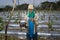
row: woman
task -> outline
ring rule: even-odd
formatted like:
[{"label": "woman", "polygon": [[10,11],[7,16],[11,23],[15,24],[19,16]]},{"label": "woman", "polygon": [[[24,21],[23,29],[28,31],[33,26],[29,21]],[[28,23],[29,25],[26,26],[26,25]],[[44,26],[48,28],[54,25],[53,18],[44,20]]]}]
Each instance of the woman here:
[{"label": "woman", "polygon": [[[30,4],[28,7],[28,11],[26,16],[25,19],[26,21],[27,19],[28,25],[28,32],[27,33],[30,39],[34,37],[34,33],[35,35],[37,33],[36,28],[35,24],[36,26],[36,21],[38,18],[36,14],[35,13],[33,5]],[[34,38],[34,40],[35,40],[35,39]]]},{"label": "woman", "polygon": [[33,21],[34,19],[35,23],[39,24],[36,22],[38,19],[38,14],[35,14],[34,7],[31,3],[29,6],[28,4],[28,11],[26,16],[25,17],[26,22],[29,20],[27,19],[31,19]]}]

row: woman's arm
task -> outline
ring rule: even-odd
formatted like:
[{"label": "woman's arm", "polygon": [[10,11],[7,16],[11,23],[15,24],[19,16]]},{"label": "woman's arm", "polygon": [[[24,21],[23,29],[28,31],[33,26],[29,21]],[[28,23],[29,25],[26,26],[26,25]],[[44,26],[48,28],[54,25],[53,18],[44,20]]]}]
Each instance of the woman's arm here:
[{"label": "woman's arm", "polygon": [[39,17],[38,18],[38,14],[35,14],[34,20],[36,20],[37,21]]}]

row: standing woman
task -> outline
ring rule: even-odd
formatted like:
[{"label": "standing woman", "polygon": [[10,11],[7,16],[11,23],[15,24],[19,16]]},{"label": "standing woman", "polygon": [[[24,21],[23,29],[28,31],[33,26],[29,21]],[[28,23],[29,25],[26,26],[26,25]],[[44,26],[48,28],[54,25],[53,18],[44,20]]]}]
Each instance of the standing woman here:
[{"label": "standing woman", "polygon": [[28,27],[27,26],[28,31],[27,34],[28,40],[34,39],[32,40],[37,40],[36,36],[37,38],[37,30],[35,29],[37,29],[35,25],[36,25],[36,21],[38,18],[39,17],[35,14],[34,7],[31,3],[28,7],[28,11],[26,16],[25,17],[26,21],[27,19]]}]

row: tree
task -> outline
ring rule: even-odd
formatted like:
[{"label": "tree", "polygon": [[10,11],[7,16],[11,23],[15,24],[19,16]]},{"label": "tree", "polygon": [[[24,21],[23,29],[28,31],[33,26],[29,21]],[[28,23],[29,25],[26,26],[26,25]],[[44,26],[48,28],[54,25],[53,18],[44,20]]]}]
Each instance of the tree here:
[{"label": "tree", "polygon": [[19,9],[23,10],[27,10],[28,6],[28,4],[23,4],[21,5],[17,5],[16,8]]},{"label": "tree", "polygon": [[60,8],[60,0],[56,2],[56,3],[58,7],[59,10]]},{"label": "tree", "polygon": [[46,1],[41,3],[41,7],[42,9],[46,9],[50,10],[51,7],[52,10],[56,10],[57,8],[57,4],[54,2],[50,2]]},{"label": "tree", "polygon": [[8,5],[6,7],[5,5],[5,10],[12,10],[12,7]]},{"label": "tree", "polygon": [[49,2],[47,1],[41,3],[41,7],[42,9],[46,9],[47,5],[48,7]]}]

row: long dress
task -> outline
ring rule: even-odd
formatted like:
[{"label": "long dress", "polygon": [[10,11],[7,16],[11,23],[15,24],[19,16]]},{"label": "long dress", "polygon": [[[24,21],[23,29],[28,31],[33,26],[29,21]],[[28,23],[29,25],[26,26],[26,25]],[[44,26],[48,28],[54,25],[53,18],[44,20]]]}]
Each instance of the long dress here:
[{"label": "long dress", "polygon": [[33,37],[34,31],[34,22],[30,20],[28,20],[28,26],[29,24],[28,29],[28,31],[29,37]]},{"label": "long dress", "polygon": [[29,37],[33,37],[34,31],[34,27],[35,25],[33,21],[31,20],[30,19],[30,18],[34,18],[35,16],[35,14],[33,10],[30,14],[29,10],[27,16],[29,17],[28,22],[28,33]]}]

